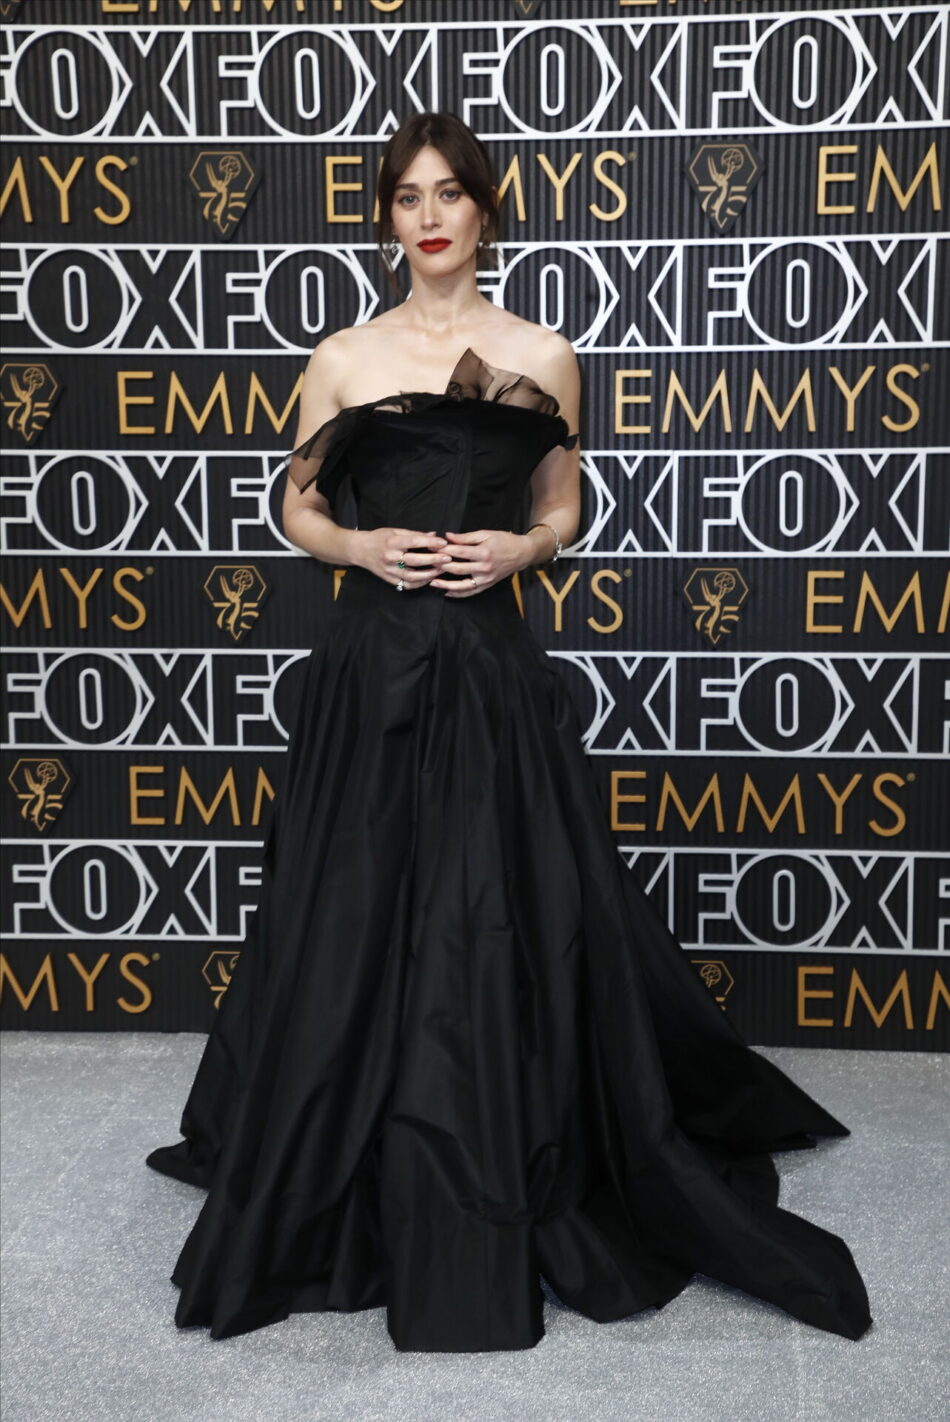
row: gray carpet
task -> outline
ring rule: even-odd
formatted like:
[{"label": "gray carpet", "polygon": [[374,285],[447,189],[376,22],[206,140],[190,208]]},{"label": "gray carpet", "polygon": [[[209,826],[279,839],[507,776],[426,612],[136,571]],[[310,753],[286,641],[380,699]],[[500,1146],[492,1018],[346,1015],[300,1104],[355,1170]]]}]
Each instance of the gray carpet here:
[{"label": "gray carpet", "polygon": [[299,1422],[410,1419],[414,1422],[563,1422],[641,1419],[645,1422],[943,1422],[950,1416],[947,1332],[949,1293],[945,1223],[950,1059],[932,1055],[761,1048],[853,1130],[851,1138],[776,1157],[782,1178],[782,1205],[845,1237],[867,1282],[875,1324],[859,1343],[813,1330],[778,1309],[700,1275],[668,1307],[602,1326],[547,1299],[545,1338],[531,1351],[486,1354],[399,1354],[388,1339],[384,1311],[302,1315],[240,1337],[212,1342],[204,1329],[177,1330],[172,1319],[178,1293],[168,1276],[204,1195],[147,1169],[143,1158],[155,1144],[171,1143],[205,1038],[191,1034],[6,1033],[2,1040],[2,1418],[11,1422]]}]

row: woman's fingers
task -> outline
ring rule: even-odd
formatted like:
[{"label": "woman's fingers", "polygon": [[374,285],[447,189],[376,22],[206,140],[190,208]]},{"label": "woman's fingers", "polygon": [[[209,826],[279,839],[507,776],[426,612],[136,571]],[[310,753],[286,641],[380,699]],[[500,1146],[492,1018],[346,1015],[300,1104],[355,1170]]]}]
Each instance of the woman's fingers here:
[{"label": "woman's fingers", "polygon": [[409,566],[419,567],[423,566],[430,567],[434,565],[442,566],[450,561],[450,555],[445,554],[438,550],[420,552],[419,551],[407,551],[399,555]]},{"label": "woman's fingers", "polygon": [[[423,568],[429,571],[439,568],[450,556],[442,551],[446,548],[446,540],[432,531],[427,533],[406,529],[393,529],[393,534],[398,540],[397,547],[392,552],[394,563],[400,559],[406,564],[406,568]],[[405,569],[397,569],[401,574]]]},{"label": "woman's fingers", "polygon": [[463,560],[457,559],[446,562],[438,568],[440,574],[449,574],[467,576],[474,575],[480,579],[492,575],[494,570],[491,564],[485,561],[477,560]]},{"label": "woman's fingers", "polygon": [[414,588],[428,585],[449,560],[450,555],[442,552],[447,541],[431,531],[426,533],[408,529],[394,529],[390,532],[398,542],[387,554],[387,569],[394,584],[401,580],[406,588]]},{"label": "woman's fingers", "polygon": [[[432,530],[425,532],[401,528],[390,528],[388,532],[386,555],[386,572],[391,582],[395,584],[402,580],[404,587],[413,588],[428,585],[458,597],[471,595],[493,581],[495,569],[491,560],[486,558],[486,549],[477,545],[484,542],[488,531],[479,530],[443,537]],[[477,580],[474,584],[469,580],[473,577]],[[401,559],[404,567],[398,566]]]},{"label": "woman's fingers", "polygon": [[397,528],[390,531],[401,547],[425,547],[432,548],[443,547],[447,540],[433,531],[423,533],[417,530]]}]

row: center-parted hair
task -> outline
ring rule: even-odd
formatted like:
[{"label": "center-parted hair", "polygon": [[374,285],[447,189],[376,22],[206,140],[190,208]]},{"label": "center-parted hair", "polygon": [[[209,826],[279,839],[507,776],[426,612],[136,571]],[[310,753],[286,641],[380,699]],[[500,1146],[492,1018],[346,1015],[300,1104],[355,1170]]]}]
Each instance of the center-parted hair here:
[{"label": "center-parted hair", "polygon": [[[389,139],[384,149],[377,181],[378,217],[374,224],[381,255],[383,246],[392,241],[393,232],[390,217],[396,186],[420,149],[430,145],[440,152],[460,185],[487,216],[484,243],[477,248],[476,267],[498,266],[498,255],[494,245],[499,235],[500,215],[493,188],[496,182],[492,161],[487,148],[469,126],[453,112],[443,111],[413,114],[404,120]],[[387,268],[387,275],[395,291],[401,295],[395,274]]]}]

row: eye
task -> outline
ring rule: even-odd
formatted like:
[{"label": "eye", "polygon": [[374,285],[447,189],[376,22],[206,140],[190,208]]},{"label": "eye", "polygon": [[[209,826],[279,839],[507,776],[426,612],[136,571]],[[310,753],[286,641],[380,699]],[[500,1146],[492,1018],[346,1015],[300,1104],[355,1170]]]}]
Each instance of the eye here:
[{"label": "eye", "polygon": [[[449,196],[453,201],[463,195],[461,190],[448,188],[441,191],[441,196]],[[407,205],[415,199],[416,194],[403,194],[397,201],[398,205]]]}]

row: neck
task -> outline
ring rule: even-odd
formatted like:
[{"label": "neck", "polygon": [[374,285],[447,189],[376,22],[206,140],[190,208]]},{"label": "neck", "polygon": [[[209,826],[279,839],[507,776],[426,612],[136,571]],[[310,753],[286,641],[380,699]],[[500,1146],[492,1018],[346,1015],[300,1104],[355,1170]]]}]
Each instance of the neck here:
[{"label": "neck", "polygon": [[451,338],[457,330],[468,327],[492,304],[477,291],[473,272],[464,283],[451,279],[433,281],[415,272],[411,292],[400,308],[409,325],[418,331],[421,336],[438,340]]}]

